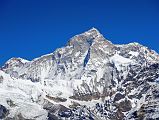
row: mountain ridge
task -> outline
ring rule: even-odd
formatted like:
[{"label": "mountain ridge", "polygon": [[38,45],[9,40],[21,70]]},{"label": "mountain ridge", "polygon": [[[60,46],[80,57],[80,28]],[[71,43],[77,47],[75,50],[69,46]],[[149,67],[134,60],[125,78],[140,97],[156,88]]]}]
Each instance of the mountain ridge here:
[{"label": "mountain ridge", "polygon": [[[88,34],[86,33],[94,34],[90,32],[95,31],[96,35],[97,33],[98,35],[103,37],[103,36],[99,31],[97,28],[93,27],[87,31],[80,34],[78,34],[74,36],[69,40],[67,41],[69,42],[65,45],[67,46],[71,40],[75,37],[80,36],[78,35]],[[118,46],[131,45],[135,45],[144,46],[145,48],[145,46],[137,42],[130,42],[132,43],[122,44],[113,44],[117,46],[120,45]],[[19,57],[15,57],[8,59],[10,60],[15,58],[16,59],[22,59],[28,61],[33,61],[33,60],[47,55],[47,54],[40,56],[31,60],[24,59]],[[113,43],[112,42],[106,39],[104,40],[107,41],[111,43],[112,45]],[[153,53],[158,53],[154,50],[151,50],[155,52]],[[49,53],[48,55],[51,54],[53,53]],[[63,47],[65,47],[64,45]],[[58,49],[58,48],[57,47],[57,49]],[[149,48],[148,47],[148,49],[149,49]],[[55,51],[56,51],[56,50],[55,49]]]},{"label": "mountain ridge", "polygon": [[[68,44],[67,42],[66,46],[70,44],[69,43],[73,38],[78,36],[81,35],[89,33],[90,34],[94,34],[90,32],[95,31],[96,35],[97,33],[98,35],[103,37],[103,36],[99,31],[97,28],[93,27],[87,31],[80,34],[78,34],[74,36],[69,40],[68,39]],[[145,46],[137,42],[130,42],[132,43],[122,44],[115,44],[113,45],[120,46],[133,45],[137,45],[145,47]],[[28,61],[34,61],[34,59],[37,59],[44,56],[48,56],[47,55],[47,54],[40,56],[31,60],[24,59],[19,57],[16,59],[22,59]],[[104,40],[107,41],[112,44],[114,44],[112,42],[106,39]],[[150,50],[152,51],[157,54],[159,54],[154,50]],[[15,58],[17,57],[12,57],[14,58],[8,59],[10,60]],[[48,54],[48,55],[51,54],[52,54],[52,52]],[[145,48],[150,49],[148,47]],[[64,45],[63,47],[65,47]]]}]

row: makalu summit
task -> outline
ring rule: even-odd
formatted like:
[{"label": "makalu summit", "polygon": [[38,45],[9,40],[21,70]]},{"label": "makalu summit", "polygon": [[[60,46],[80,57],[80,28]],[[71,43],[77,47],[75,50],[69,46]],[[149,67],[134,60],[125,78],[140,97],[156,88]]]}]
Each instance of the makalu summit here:
[{"label": "makalu summit", "polygon": [[152,50],[138,43],[132,43],[120,45],[114,44],[110,41],[104,38],[102,34],[97,29],[93,28],[83,33],[72,37],[64,47],[56,49],[54,52],[29,61],[21,58],[10,58],[0,69],[0,119],[5,120],[155,120],[159,119],[159,54]]}]

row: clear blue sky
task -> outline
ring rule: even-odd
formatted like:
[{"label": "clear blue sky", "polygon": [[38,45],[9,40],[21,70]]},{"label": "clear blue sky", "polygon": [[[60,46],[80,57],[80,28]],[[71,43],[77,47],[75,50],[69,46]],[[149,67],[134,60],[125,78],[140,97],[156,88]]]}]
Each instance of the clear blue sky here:
[{"label": "clear blue sky", "polygon": [[95,26],[106,38],[110,40],[114,43],[127,43],[135,41],[147,46],[159,52],[159,0],[0,0],[0,66],[7,60],[12,57],[20,57],[31,60],[44,54],[50,53],[56,49],[56,48],[64,46],[67,43],[68,39],[77,34],[85,31]]}]

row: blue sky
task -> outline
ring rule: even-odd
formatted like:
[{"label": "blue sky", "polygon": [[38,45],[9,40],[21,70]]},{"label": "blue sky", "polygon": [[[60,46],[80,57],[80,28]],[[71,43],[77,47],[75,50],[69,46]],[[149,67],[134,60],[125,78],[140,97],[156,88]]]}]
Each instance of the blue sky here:
[{"label": "blue sky", "polygon": [[57,48],[64,46],[71,37],[75,35],[85,31],[93,27],[97,28],[106,38],[110,40],[114,43],[127,43],[135,41],[147,46],[159,52],[159,1],[157,0],[0,0],[0,61],[0,65],[4,64],[5,61],[12,57],[21,57],[30,60],[41,55],[53,52]]}]

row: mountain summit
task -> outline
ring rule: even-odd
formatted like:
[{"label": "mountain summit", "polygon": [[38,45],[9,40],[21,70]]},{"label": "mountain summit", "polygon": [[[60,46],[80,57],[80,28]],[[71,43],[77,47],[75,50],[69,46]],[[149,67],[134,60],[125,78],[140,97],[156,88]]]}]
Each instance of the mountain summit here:
[{"label": "mountain summit", "polygon": [[112,43],[110,41],[106,40],[103,36],[96,28],[93,28],[81,34],[75,36],[70,39],[69,42],[70,45],[74,43],[74,42],[83,43],[89,43],[90,44],[94,42],[102,42],[102,41],[106,43],[107,42],[108,43]]},{"label": "mountain summit", "polygon": [[94,27],[89,30],[84,33],[95,35],[96,36],[100,36],[101,35],[99,31],[95,28]]},{"label": "mountain summit", "polygon": [[144,119],[159,119],[159,99],[158,95],[159,91],[159,56],[155,51],[151,50],[144,46],[137,43],[133,43],[121,45],[117,45],[104,38],[102,34],[97,29],[93,28],[83,33],[75,36],[70,39],[67,45],[54,51],[53,53],[42,56],[31,61],[28,61],[21,58],[12,58],[6,62],[0,71],[0,119],[17,119],[15,120],[27,119],[46,120],[44,119],[55,120],[67,119],[70,120],[116,120],[129,119],[133,120]]}]

